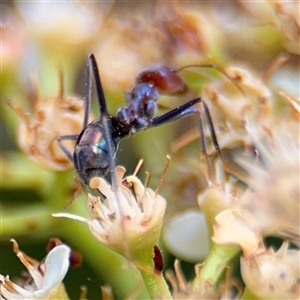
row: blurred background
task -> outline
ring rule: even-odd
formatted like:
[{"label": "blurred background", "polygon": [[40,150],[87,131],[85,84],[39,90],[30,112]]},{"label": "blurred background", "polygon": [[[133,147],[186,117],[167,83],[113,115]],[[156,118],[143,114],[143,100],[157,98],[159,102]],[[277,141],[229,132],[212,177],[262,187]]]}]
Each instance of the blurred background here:
[{"label": "blurred background", "polygon": [[[88,55],[93,52],[98,63],[109,112],[114,116],[118,108],[126,103],[125,95],[135,87],[137,74],[148,66],[164,65],[178,70],[189,65],[213,65],[214,67],[191,67],[178,72],[188,86],[188,91],[181,95],[160,95],[157,116],[200,95],[208,104],[221,147],[228,163],[226,169],[243,188],[247,183],[247,174],[235,161],[234,157],[247,150],[251,157],[251,143],[243,130],[243,112],[248,109],[253,121],[269,129],[276,113],[276,124],[283,123],[295,113],[288,99],[299,99],[299,8],[296,3],[263,1],[258,2],[240,1],[129,1],[67,1],[61,2],[41,1],[29,2],[17,1],[1,2],[1,171],[1,217],[3,221],[0,249],[0,273],[18,277],[23,268],[11,250],[10,238],[15,238],[24,252],[37,259],[44,258],[47,241],[52,237],[59,237],[83,254],[83,265],[79,268],[70,270],[65,280],[66,287],[71,299],[78,299],[81,285],[88,286],[88,299],[100,299],[100,285],[112,284],[116,299],[123,299],[137,285],[138,279],[129,286],[123,286],[122,277],[118,278],[118,270],[112,270],[115,259],[121,267],[123,263],[120,257],[93,240],[85,225],[53,219],[50,214],[62,210],[84,210],[84,194],[78,192],[74,181],[75,171],[56,143],[55,137],[64,134],[78,134],[81,128],[85,95],[85,68]],[[143,131],[121,141],[116,162],[126,168],[128,174],[132,174],[139,160],[145,159],[138,178],[145,180],[145,170],[152,174],[148,185],[155,190],[166,163],[166,154],[171,155],[171,164],[159,193],[169,201],[163,228],[168,228],[174,217],[190,210],[198,211],[197,197],[208,185],[207,164],[201,154],[197,118],[192,116],[156,128]],[[190,258],[188,251],[180,256],[187,279],[193,276],[193,263],[203,261],[207,253]],[[172,268],[175,256],[182,252],[162,241],[161,247],[165,258],[165,269]],[[51,111],[53,120],[48,121],[48,110],[58,97],[66,100],[67,109],[75,111],[71,118],[64,109]],[[213,147],[208,129],[205,122],[208,151],[214,164],[220,159]],[[97,99],[94,90],[91,120],[98,117]],[[103,255],[102,264],[93,258]],[[181,228],[189,226],[183,221]]]}]

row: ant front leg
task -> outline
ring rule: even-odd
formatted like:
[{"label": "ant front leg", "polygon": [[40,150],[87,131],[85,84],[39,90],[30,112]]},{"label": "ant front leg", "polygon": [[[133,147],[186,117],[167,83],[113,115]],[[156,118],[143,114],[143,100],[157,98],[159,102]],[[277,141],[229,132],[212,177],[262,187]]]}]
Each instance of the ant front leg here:
[{"label": "ant front leg", "polygon": [[56,139],[61,149],[70,160],[72,163],[73,161],[73,156],[67,148],[63,145],[61,141],[69,141],[73,140],[76,141],[78,139],[79,135],[65,135],[61,136],[58,136]]},{"label": "ant front leg", "polygon": [[154,118],[150,126],[151,127],[157,126],[180,119],[187,116],[196,114],[198,116],[201,148],[202,153],[206,159],[209,171],[209,178],[213,179],[212,178],[212,168],[207,151],[207,145],[204,133],[203,120],[201,112],[197,109],[194,105],[198,103],[202,103],[204,112],[207,122],[214,147],[218,153],[222,161],[223,160],[219,145],[213,124],[213,122],[208,108],[205,102],[199,97],[198,97],[172,110],[161,116]]},{"label": "ant front leg", "polygon": [[[86,91],[85,104],[84,110],[83,127],[81,128],[85,129],[87,127],[91,104],[91,93],[92,89],[91,84],[91,74],[90,69],[92,64],[93,64],[92,60],[95,57],[91,58],[91,56],[90,56],[86,64],[86,78],[85,87]],[[73,162],[73,154],[63,145],[62,141],[77,141],[79,134],[75,135],[76,134],[72,135],[68,135],[58,136],[56,139],[61,149],[71,162]]]}]

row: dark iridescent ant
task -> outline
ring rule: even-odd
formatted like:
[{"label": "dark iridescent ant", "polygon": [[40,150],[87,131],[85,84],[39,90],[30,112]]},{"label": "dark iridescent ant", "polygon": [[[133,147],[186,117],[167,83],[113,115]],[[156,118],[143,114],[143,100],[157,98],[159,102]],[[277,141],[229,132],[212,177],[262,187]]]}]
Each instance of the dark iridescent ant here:
[{"label": "dark iridescent ant", "polygon": [[[183,93],[187,88],[185,83],[176,73],[173,69],[161,66],[146,69],[137,76],[136,82],[136,86],[131,92],[126,94],[127,104],[119,109],[116,116],[113,116],[108,113],[106,102],[95,57],[92,53],[88,58],[86,76],[86,99],[84,119],[82,132],[78,135],[67,135],[58,137],[57,139],[61,148],[67,156],[74,164],[75,169],[82,182],[87,185],[93,177],[103,177],[108,174],[108,171],[114,172],[114,159],[118,148],[118,144],[121,139],[134,134],[135,132],[158,126],[192,114],[197,114],[199,117],[199,127],[202,150],[206,156],[206,144],[204,136],[202,116],[200,112],[194,105],[198,103],[202,103],[204,112],[206,117],[215,149],[220,153],[219,147],[208,108],[204,101],[199,97],[192,100],[158,117],[154,117],[157,109],[157,101],[160,93],[177,94]],[[91,67],[93,71],[98,98],[100,113],[100,117],[92,122],[88,124],[88,119],[91,103]],[[61,142],[64,140],[76,140],[73,156]]]}]

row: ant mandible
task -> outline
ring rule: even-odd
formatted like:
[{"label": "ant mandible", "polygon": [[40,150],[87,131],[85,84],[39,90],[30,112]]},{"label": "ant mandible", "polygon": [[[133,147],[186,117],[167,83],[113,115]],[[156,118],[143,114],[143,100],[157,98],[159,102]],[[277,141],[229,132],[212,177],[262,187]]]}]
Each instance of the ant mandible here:
[{"label": "ant mandible", "polygon": [[[114,161],[118,146],[119,141],[125,137],[130,136],[136,132],[164,124],[192,114],[197,114],[199,118],[199,127],[202,150],[207,159],[206,146],[204,135],[202,116],[200,112],[194,105],[198,103],[202,103],[204,112],[207,120],[213,144],[218,153],[221,155],[217,139],[210,114],[206,103],[199,97],[196,98],[158,117],[154,117],[157,109],[157,102],[160,92],[174,94],[178,94],[186,91],[186,85],[173,69],[161,66],[147,69],[141,72],[137,77],[137,85],[131,92],[127,94],[127,104],[119,109],[116,116],[113,116],[108,113],[107,107],[96,60],[93,54],[90,54],[86,66],[86,98],[83,128],[79,135],[67,135],[56,137],[61,148],[66,155],[74,164],[75,169],[80,179],[84,184],[89,185],[90,180],[94,177],[104,177],[109,171],[113,174],[115,165]],[[91,67],[93,71],[96,87],[100,112],[100,118],[95,120],[88,124],[88,120],[91,104]],[[63,140],[76,140],[73,156],[62,143]]]}]

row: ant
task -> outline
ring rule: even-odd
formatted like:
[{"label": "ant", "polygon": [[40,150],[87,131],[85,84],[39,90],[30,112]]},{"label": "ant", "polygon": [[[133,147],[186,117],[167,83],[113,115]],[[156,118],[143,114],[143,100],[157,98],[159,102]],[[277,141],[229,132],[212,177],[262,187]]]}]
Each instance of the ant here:
[{"label": "ant", "polygon": [[[56,137],[60,147],[66,155],[74,164],[75,169],[80,179],[84,184],[89,185],[90,180],[94,177],[103,177],[107,175],[110,170],[111,180],[115,181],[113,175],[115,165],[114,161],[118,146],[119,141],[125,137],[130,136],[139,131],[158,126],[193,114],[197,114],[199,118],[199,127],[202,150],[208,162],[206,150],[206,143],[204,135],[202,115],[195,105],[202,102],[204,112],[207,120],[213,144],[218,153],[222,157],[210,114],[209,110],[205,102],[199,97],[189,101],[181,106],[177,107],[158,117],[154,117],[157,109],[157,101],[160,93],[179,94],[185,92],[187,88],[185,83],[176,73],[176,71],[170,68],[161,66],[146,69],[138,75],[136,81],[137,85],[132,91],[126,94],[127,104],[119,109],[116,116],[113,116],[108,113],[105,96],[103,90],[96,60],[94,55],[90,54],[87,61],[86,68],[86,96],[85,111],[83,123],[83,128],[80,134],[76,135],[67,135]],[[95,81],[99,107],[100,111],[100,117],[88,124],[88,120],[91,104],[91,68],[92,68]],[[62,143],[63,140],[72,140],[76,141],[73,156]]]}]

